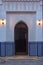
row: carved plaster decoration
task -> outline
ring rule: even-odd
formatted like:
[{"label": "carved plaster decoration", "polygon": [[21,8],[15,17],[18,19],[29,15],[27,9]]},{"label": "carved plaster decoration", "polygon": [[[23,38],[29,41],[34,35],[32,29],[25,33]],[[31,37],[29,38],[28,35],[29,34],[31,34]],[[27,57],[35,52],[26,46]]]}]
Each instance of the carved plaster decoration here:
[{"label": "carved plaster decoration", "polygon": [[33,3],[35,2],[6,2],[5,1],[4,6],[7,12],[8,11],[36,11],[37,9],[37,7],[38,9],[40,4],[37,2]]},{"label": "carved plaster decoration", "polygon": [[22,1],[20,2],[25,1],[35,1],[33,2],[37,1],[36,2],[41,0],[3,0],[1,1],[9,2],[18,1]]}]

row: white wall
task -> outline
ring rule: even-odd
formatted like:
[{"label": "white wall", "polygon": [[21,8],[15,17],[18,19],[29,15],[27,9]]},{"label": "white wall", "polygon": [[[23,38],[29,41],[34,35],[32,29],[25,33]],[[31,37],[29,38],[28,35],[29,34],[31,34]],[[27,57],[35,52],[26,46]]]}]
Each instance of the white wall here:
[{"label": "white wall", "polygon": [[[4,41],[14,41],[14,34],[13,33],[14,33],[14,27],[16,23],[20,20],[21,20],[21,19],[24,20],[25,23],[28,25],[29,29],[28,39],[29,39],[29,41],[42,41],[42,27],[40,27],[36,25],[37,20],[39,20],[39,19],[42,20],[42,7],[40,6],[42,3],[41,1],[38,1],[38,2],[36,1],[36,2],[3,2],[2,5],[0,5],[0,11],[1,13],[0,13],[0,19],[2,19],[2,18],[6,19],[6,22],[7,22],[6,27],[3,27],[2,28],[0,27],[0,30],[1,32],[0,32],[0,43],[3,40],[3,43]],[[19,16],[18,16],[18,13],[17,14],[14,13],[14,14],[8,14],[6,13],[8,10],[10,12],[12,11],[12,12],[15,12],[15,11],[25,11],[26,12],[27,11],[27,12],[30,12],[31,11],[31,12],[36,12],[36,13],[32,13],[32,14],[31,13],[28,13],[28,14],[19,14]],[[2,38],[1,38],[1,35],[4,35],[4,36],[2,36]],[[2,33],[2,31],[4,31],[4,33]],[[30,23],[30,21],[32,22]],[[12,23],[11,25],[10,23]],[[10,16],[10,15],[12,15]],[[10,25],[8,26],[8,25]],[[31,32],[31,31],[33,31]],[[9,24],[8,23],[9,23]],[[12,27],[11,27],[12,26]],[[34,30],[34,31],[33,30]],[[34,34],[34,35],[33,35]],[[33,37],[34,36],[34,37]],[[33,37],[33,38],[32,38]]]},{"label": "white wall", "polygon": [[[36,41],[42,41],[42,26],[37,26],[36,29],[36,39],[37,37]],[[42,22],[42,1],[40,1],[40,6],[38,6],[37,11],[37,16],[36,14],[37,18],[37,21],[41,20],[39,21]]]},{"label": "white wall", "polygon": [[[6,40],[6,26],[0,25],[0,42],[5,42]],[[6,19],[6,17],[5,12],[6,14],[4,7],[3,2],[2,4],[2,0],[0,0],[0,20],[5,19]]]},{"label": "white wall", "polygon": [[[43,25],[42,27],[42,41],[43,39]],[[43,11],[42,13],[42,25],[43,23]],[[43,5],[42,6],[42,12],[43,10]],[[43,3],[43,1],[41,2]]]},{"label": "white wall", "polygon": [[28,28],[28,40],[31,41],[35,41],[36,39],[36,13],[15,13],[17,14],[13,13],[7,13],[7,25],[6,29],[7,33],[6,31],[7,34],[6,35],[7,41],[14,41],[14,28],[17,23],[22,20],[23,21],[27,24]]}]

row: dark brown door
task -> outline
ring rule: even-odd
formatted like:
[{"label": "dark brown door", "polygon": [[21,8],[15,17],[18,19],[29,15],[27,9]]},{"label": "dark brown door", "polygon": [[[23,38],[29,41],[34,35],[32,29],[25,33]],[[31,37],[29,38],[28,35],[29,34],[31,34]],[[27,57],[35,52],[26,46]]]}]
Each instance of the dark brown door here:
[{"label": "dark brown door", "polygon": [[21,24],[19,24],[19,25],[15,30],[15,54],[18,55],[26,55],[27,53],[27,46],[28,48],[27,43],[27,28]]}]

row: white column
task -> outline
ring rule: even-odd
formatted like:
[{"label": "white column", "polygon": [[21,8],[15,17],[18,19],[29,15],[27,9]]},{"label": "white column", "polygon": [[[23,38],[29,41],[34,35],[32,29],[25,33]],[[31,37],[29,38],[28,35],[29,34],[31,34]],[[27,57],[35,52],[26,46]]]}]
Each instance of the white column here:
[{"label": "white column", "polygon": [[[42,5],[42,42],[43,40],[43,4]],[[43,3],[43,1],[41,2]]]},{"label": "white column", "polygon": [[0,4],[2,4],[2,0],[0,0]]},{"label": "white column", "polygon": [[[37,23],[36,24],[36,41],[42,41],[42,25],[37,25]],[[42,8],[41,4],[42,6],[42,1],[40,1],[40,3],[37,9],[37,18],[36,22],[43,22],[42,21]]]},{"label": "white column", "polygon": [[[6,40],[6,25],[5,27],[2,23],[2,25],[0,25],[0,42],[5,42]],[[3,2],[1,5],[0,3],[0,20],[4,19],[5,21],[6,19],[6,14]],[[2,0],[0,0],[1,3]]]}]

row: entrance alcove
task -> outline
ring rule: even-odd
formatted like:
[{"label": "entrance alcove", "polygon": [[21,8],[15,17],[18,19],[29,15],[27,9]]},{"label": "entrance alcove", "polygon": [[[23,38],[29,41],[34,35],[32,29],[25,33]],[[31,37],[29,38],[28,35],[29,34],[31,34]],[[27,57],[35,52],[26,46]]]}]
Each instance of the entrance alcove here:
[{"label": "entrance alcove", "polygon": [[15,46],[15,55],[27,55],[28,53],[28,28],[26,24],[22,21],[19,21],[15,26],[14,30],[14,34]]}]

